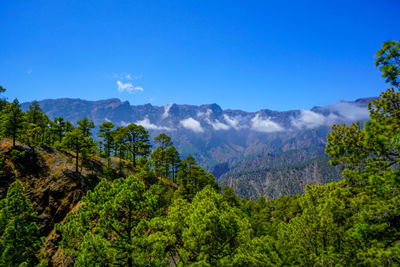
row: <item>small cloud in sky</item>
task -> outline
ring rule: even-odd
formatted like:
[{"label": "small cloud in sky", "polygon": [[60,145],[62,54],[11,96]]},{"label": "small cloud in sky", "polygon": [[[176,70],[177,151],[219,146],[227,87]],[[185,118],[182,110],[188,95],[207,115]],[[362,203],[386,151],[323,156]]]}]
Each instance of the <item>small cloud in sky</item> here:
[{"label": "small cloud in sky", "polygon": [[190,118],[185,119],[180,121],[180,123],[183,127],[193,131],[197,133],[201,133],[204,132],[204,129],[201,127],[200,122],[190,117]]},{"label": "small cloud in sky", "polygon": [[128,82],[125,83],[120,80],[119,79],[116,83],[118,87],[118,91],[121,92],[127,92],[131,94],[132,93],[136,91],[138,91],[142,92],[145,90],[142,87],[138,86],[134,86],[132,83]]},{"label": "small cloud in sky", "polygon": [[28,69],[27,72],[28,76],[29,75],[32,73],[32,69]]},{"label": "small cloud in sky", "polygon": [[106,78],[114,78],[120,80],[139,80],[143,78],[143,74],[133,74],[127,73],[123,72],[125,73],[112,73],[112,75],[111,76],[107,74],[106,73]]},{"label": "small cloud in sky", "polygon": [[282,131],[285,129],[278,124],[279,123],[274,122],[269,118],[263,118],[259,115],[261,114],[256,114],[256,116],[251,119],[251,129],[259,132],[270,133]]}]

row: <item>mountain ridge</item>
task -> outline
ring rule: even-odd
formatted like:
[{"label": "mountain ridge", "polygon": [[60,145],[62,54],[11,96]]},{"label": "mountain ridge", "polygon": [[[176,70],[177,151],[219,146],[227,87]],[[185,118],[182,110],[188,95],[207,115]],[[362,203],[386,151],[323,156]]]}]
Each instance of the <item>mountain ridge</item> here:
[{"label": "mountain ridge", "polygon": [[[322,156],[326,142],[326,136],[330,130],[330,126],[335,123],[349,123],[359,120],[364,121],[368,120],[367,102],[377,98],[370,97],[357,99],[353,101],[343,101],[325,106],[316,106],[309,110],[304,109],[284,111],[276,111],[268,109],[262,109],[255,112],[227,109],[223,110],[218,104],[188,105],[169,104],[162,106],[154,106],[150,103],[142,105],[132,105],[127,101],[122,101],[117,98],[113,98],[94,101],[88,100],[64,98],[58,99],[47,99],[38,102],[42,109],[51,119],[61,116],[65,119],[75,123],[85,117],[93,121],[96,127],[105,121],[110,121],[117,126],[125,126],[131,123],[140,124],[149,131],[151,139],[163,132],[170,136],[176,147],[182,156],[193,155],[201,166],[209,171],[213,171],[221,185],[235,185],[227,180],[244,179],[241,171],[247,166],[250,171],[258,171],[265,174],[265,168],[257,167],[257,157],[269,159],[271,154],[275,157],[286,157],[287,166],[276,173],[275,177],[280,181],[287,175],[286,168],[296,168],[289,157],[299,157],[303,150],[315,147],[318,152],[303,158],[303,162],[309,162],[311,166],[323,166],[324,170],[319,173],[325,173],[326,164],[315,165],[311,160]],[[253,178],[260,180],[260,173],[253,177],[246,174],[245,179],[249,184],[254,184],[254,192],[262,192],[266,198],[279,196],[279,189],[275,190],[272,195],[267,189],[268,185],[259,186],[253,183]],[[314,183],[331,181],[314,174],[312,181]],[[23,110],[28,110],[30,102],[26,102],[21,105]],[[246,195],[246,191],[239,196],[257,198],[255,194]],[[244,191],[240,188],[233,186],[236,193]],[[309,170],[305,167],[303,171],[310,174]],[[256,161],[250,164],[248,159]],[[300,171],[295,175],[304,175]],[[264,162],[261,166],[269,165]]]}]

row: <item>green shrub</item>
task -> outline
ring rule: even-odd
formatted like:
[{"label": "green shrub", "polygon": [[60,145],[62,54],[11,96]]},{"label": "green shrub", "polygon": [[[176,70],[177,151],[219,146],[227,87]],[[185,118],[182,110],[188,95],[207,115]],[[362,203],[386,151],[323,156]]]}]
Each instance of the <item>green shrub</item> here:
[{"label": "green shrub", "polygon": [[19,161],[21,159],[25,157],[25,151],[19,151],[15,149],[14,148],[11,152],[11,158],[13,162]]}]

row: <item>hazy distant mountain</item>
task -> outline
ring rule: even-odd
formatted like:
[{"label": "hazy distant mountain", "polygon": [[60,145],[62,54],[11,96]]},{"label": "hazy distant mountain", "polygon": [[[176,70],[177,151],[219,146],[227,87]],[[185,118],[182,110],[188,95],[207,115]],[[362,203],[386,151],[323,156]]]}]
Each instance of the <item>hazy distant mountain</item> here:
[{"label": "hazy distant mountain", "polygon": [[[96,101],[63,98],[38,101],[44,112],[51,118],[61,116],[74,123],[86,116],[97,125],[109,120],[119,127],[132,123],[141,124],[150,132],[152,137],[164,132],[172,137],[174,144],[183,155],[192,154],[202,166],[216,175],[221,185],[230,185],[242,196],[255,198],[260,195],[275,197],[283,193],[293,194],[301,192],[304,183],[328,182],[337,177],[337,171],[326,164],[327,160],[322,155],[330,125],[368,119],[367,103],[374,98],[363,98],[352,102],[344,101],[323,107],[315,107],[310,110],[294,110],[281,112],[265,109],[255,112],[247,112],[239,110],[223,110],[216,104],[196,106],[171,104],[163,106],[154,106],[150,104],[131,106],[128,101],[123,102],[116,98]],[[27,110],[30,103],[22,103],[22,109]],[[297,185],[283,187],[284,182]],[[277,160],[282,162],[276,164]]]}]

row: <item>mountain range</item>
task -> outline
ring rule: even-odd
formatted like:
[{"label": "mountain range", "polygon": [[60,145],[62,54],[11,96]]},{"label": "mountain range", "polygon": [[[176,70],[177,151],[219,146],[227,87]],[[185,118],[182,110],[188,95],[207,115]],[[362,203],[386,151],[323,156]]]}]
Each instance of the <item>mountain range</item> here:
[{"label": "mountain range", "polygon": [[[322,107],[317,106],[309,110],[276,111],[265,109],[254,112],[247,112],[240,110],[222,109],[217,103],[198,106],[170,104],[162,106],[144,105],[130,105],[128,101],[122,101],[116,98],[96,101],[64,98],[38,101],[44,112],[52,119],[59,116],[74,123],[86,116],[98,126],[105,121],[111,121],[117,126],[125,126],[131,123],[140,124],[148,130],[152,138],[162,132],[170,136],[175,145],[182,155],[193,155],[202,167],[214,174],[221,185],[230,185],[239,196],[255,199],[260,196],[275,198],[282,194],[292,195],[303,192],[305,184],[324,183],[340,179],[340,171],[329,165],[328,159],[323,153],[329,127],[335,123],[349,123],[359,120],[363,121],[368,120],[367,103],[376,98],[363,98],[352,101],[343,101]],[[22,104],[22,110],[28,110],[30,103],[26,102]]]}]

